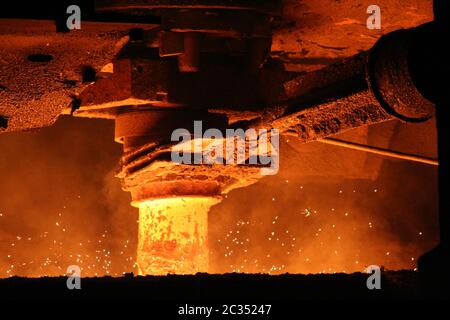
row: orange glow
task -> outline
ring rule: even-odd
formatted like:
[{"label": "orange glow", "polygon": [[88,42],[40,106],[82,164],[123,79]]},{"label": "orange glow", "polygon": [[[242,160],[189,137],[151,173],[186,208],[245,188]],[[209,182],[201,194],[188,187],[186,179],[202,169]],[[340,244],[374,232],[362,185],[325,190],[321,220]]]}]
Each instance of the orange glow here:
[{"label": "orange glow", "polygon": [[207,239],[208,227],[208,213],[210,208],[219,201],[214,198],[199,198],[185,197],[153,200],[147,201],[139,204],[139,230],[137,256],[138,274],[144,275],[189,274],[194,274],[198,272],[208,272],[209,267]]}]

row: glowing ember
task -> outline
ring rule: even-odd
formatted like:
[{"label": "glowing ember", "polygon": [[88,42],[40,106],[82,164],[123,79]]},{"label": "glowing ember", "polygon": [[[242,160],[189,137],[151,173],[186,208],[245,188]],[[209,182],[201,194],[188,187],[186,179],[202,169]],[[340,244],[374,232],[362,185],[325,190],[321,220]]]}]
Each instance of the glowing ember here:
[{"label": "glowing ember", "polygon": [[138,271],[140,275],[192,274],[208,271],[208,249],[207,245],[208,215],[209,209],[219,201],[214,198],[178,198],[162,199],[147,201],[139,204],[139,234],[137,256]]}]

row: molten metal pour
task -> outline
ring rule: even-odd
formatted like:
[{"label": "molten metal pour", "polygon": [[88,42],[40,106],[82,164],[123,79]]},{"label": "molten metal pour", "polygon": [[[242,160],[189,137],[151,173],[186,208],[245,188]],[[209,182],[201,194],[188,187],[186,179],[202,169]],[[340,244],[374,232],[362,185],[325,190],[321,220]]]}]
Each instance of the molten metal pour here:
[{"label": "molten metal pour", "polygon": [[200,272],[208,272],[208,246],[207,242],[208,228],[208,213],[210,208],[219,202],[217,198],[207,197],[180,197],[146,201],[139,204],[139,234],[137,254],[138,275],[194,274]]},{"label": "molten metal pour", "polygon": [[[261,178],[261,167],[257,165],[237,164],[223,165],[225,164],[195,165],[176,163],[170,160],[168,154],[172,148],[170,145],[160,146],[151,144],[132,149],[122,159],[122,171],[117,175],[122,179],[124,190],[132,192],[132,205],[139,208],[139,234],[137,256],[138,274],[143,275],[191,274],[209,271],[208,254],[208,215],[210,208],[222,200],[222,196],[233,189],[247,186],[254,183]],[[233,137],[230,141],[224,139],[228,144],[235,141]],[[200,138],[201,144],[207,141]],[[192,155],[190,151],[185,151]]]}]

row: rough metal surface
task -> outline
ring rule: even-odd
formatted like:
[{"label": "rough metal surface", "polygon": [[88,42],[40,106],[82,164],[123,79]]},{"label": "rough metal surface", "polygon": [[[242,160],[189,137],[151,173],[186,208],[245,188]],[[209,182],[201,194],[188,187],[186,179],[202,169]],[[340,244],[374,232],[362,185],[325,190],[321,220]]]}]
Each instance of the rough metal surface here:
[{"label": "rough metal surface", "polygon": [[[155,198],[181,196],[205,196],[220,197],[232,190],[252,185],[262,178],[261,169],[266,165],[256,164],[248,164],[249,150],[246,144],[246,158],[245,163],[224,165],[219,163],[210,164],[183,164],[172,161],[171,154],[176,148],[176,144],[167,144],[159,145],[152,142],[130,151],[121,158],[121,168],[117,176],[122,179],[123,190],[131,192],[133,202],[147,200]],[[197,142],[202,144],[204,149],[216,140],[198,139]],[[194,152],[189,151],[190,147],[190,142],[189,146],[185,145],[182,149],[184,153],[188,153],[193,160]],[[234,143],[234,138],[220,139],[228,146]],[[256,146],[256,152],[260,157],[264,154]],[[233,157],[237,157],[235,152]],[[274,155],[271,151],[270,155]]]},{"label": "rough metal surface", "polygon": [[84,23],[82,29],[75,32],[65,33],[57,33],[54,23],[50,21],[16,20],[6,20],[0,20],[0,118],[3,122],[0,126],[0,131],[13,131],[37,128],[51,125],[64,109],[70,106],[75,96],[87,87],[89,83],[83,83],[83,72],[86,68],[98,71],[111,60],[120,48],[126,43],[128,31],[133,25],[119,24],[108,24]]},{"label": "rough metal surface", "polygon": [[[412,29],[395,31],[381,38],[371,51],[369,66],[369,76],[370,86],[377,99],[386,111],[396,117],[405,121],[418,122],[430,119],[435,113],[435,104],[425,98],[413,79],[412,75],[414,71],[409,57],[416,52],[412,45],[416,34],[424,27],[420,27]],[[427,59],[423,59],[416,64],[419,65],[427,65]],[[428,49],[437,54],[439,50]],[[442,62],[442,68],[446,68],[446,64]],[[431,32],[429,37],[433,37],[435,33]]]},{"label": "rough metal surface", "polygon": [[81,117],[88,117],[111,118],[124,112],[124,106],[141,106],[147,104],[156,108],[161,107],[168,107],[185,106],[205,109],[226,107],[241,111],[248,110],[262,110],[261,104],[269,105],[271,101],[278,101],[283,90],[282,85],[286,77],[286,73],[280,64],[272,61],[256,72],[251,72],[251,67],[244,56],[224,58],[219,61],[213,57],[203,55],[200,69],[196,72],[180,72],[175,56],[160,56],[161,52],[156,48],[149,48],[147,43],[143,41],[133,41],[126,45],[112,63],[115,71],[109,77],[100,79],[86,89],[79,95],[80,107],[73,115]]},{"label": "rough metal surface", "polygon": [[[279,28],[274,33],[272,48],[272,55],[279,57],[285,62],[289,70],[302,71],[316,70],[340,59],[351,56],[371,48],[378,39],[383,35],[398,29],[414,27],[433,20],[433,0],[406,0],[402,1],[390,0],[379,0],[375,2],[368,0],[342,0],[338,1],[326,0],[285,0],[281,22]],[[367,7],[374,4],[381,6],[381,30],[369,30],[366,25],[368,16]]]},{"label": "rough metal surface", "polygon": [[283,133],[297,136],[304,143],[355,128],[388,120],[392,117],[385,111],[371,89],[367,74],[367,68],[369,60],[369,53],[364,52],[322,69],[297,76],[284,84],[287,100],[284,104],[274,108],[267,108],[259,120],[255,121],[257,126],[264,127],[270,126],[278,129]]},{"label": "rough metal surface", "polygon": [[278,120],[270,121],[271,125],[285,133],[294,135],[306,142],[342,132],[351,129],[384,121],[392,118],[382,109],[369,91],[363,91],[335,101],[326,102],[307,109],[295,112],[287,116],[283,116]]},{"label": "rough metal surface", "polygon": [[[114,55],[124,43],[123,38],[129,29],[139,25],[83,24],[83,30],[64,34],[56,34],[53,22],[47,21],[34,21],[0,20],[0,132],[30,129],[51,125],[64,108],[70,107],[74,96],[82,91],[87,85],[80,82],[82,66],[90,66],[98,71],[113,59]],[[432,0],[409,0],[400,2],[389,0],[377,1],[382,10],[382,30],[367,30],[365,23],[367,16],[366,10],[371,1],[353,0],[334,1],[326,0],[303,1],[297,0],[285,0],[282,18],[273,35],[272,56],[280,58],[291,71],[310,71],[370,48],[381,35],[396,29],[415,26],[432,20]],[[26,59],[30,55],[36,55],[37,60],[46,59],[51,55],[51,60],[44,62],[33,62]]]}]

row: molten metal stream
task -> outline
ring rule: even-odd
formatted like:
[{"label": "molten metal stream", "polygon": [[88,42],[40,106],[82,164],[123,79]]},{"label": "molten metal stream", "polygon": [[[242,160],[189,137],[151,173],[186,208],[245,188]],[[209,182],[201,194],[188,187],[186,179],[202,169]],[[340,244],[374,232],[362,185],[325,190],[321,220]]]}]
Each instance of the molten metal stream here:
[{"label": "molten metal stream", "polygon": [[182,197],[146,201],[139,204],[139,232],[137,258],[138,272],[141,275],[191,274],[199,272],[208,272],[208,247],[207,243],[208,223],[208,213],[210,208],[219,202],[217,198],[199,197]]}]

